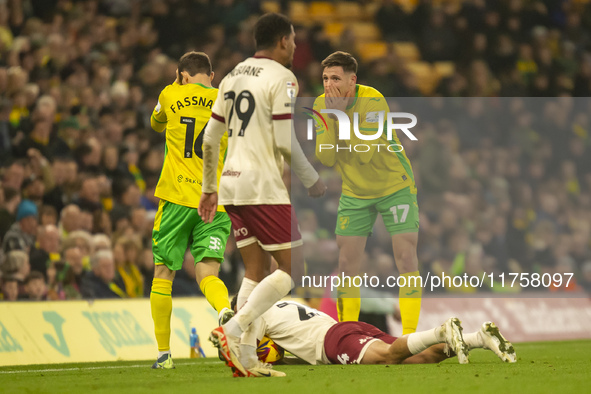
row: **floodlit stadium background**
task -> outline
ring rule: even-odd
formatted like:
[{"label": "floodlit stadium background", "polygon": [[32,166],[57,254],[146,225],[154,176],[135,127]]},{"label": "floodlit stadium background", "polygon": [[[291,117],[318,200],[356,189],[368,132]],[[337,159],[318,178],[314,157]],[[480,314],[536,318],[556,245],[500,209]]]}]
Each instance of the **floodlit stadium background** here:
[{"label": "floodlit stadium background", "polygon": [[[359,83],[376,87],[385,97],[562,97],[538,112],[517,105],[508,126],[491,135],[478,108],[467,109],[464,123],[440,122],[419,131],[419,142],[404,144],[414,169],[421,211],[419,258],[422,270],[453,269],[458,275],[471,268],[466,261],[512,272],[575,273],[570,286],[546,290],[551,297],[591,290],[591,126],[587,102],[568,98],[591,96],[591,4],[587,1],[423,1],[295,2],[263,1],[105,0],[100,1],[0,0],[0,240],[14,221],[19,198],[31,199],[38,205],[41,222],[57,224],[71,235],[60,238],[51,259],[59,262],[54,280],[47,278],[46,254],[31,252],[31,269],[45,274],[48,300],[83,299],[86,290],[79,286],[100,233],[110,238],[121,278],[125,267],[136,267],[126,277],[128,298],[148,295],[154,271],[150,245],[157,200],[153,195],[164,157],[164,137],[150,129],[150,115],[161,89],[174,80],[177,59],[187,50],[202,50],[211,57],[215,73],[214,86],[238,63],[254,53],[252,28],[258,16],[267,11],[286,13],[294,22],[297,47],[293,67],[300,85],[300,97],[315,97],[323,92],[320,61],[334,50],[349,51],[360,61]],[[308,260],[328,274],[335,268],[338,251],[334,239],[334,220],[341,184],[335,173],[314,162],[329,186],[328,196],[310,206],[299,206],[298,216],[308,247]],[[392,250],[378,226],[367,247],[367,266],[378,274],[393,270]],[[220,275],[232,293],[237,291],[242,275],[242,262],[234,243],[230,241]],[[174,283],[174,296],[200,296],[190,255]],[[2,278],[26,279],[27,269],[1,266]],[[190,320],[179,318],[179,338],[188,327]],[[149,318],[141,328],[152,338]],[[590,305],[582,303],[571,311],[575,315]],[[20,285],[21,298],[26,298],[26,288]],[[10,306],[11,313],[19,314],[18,306]],[[44,325],[55,315],[44,315]]]}]

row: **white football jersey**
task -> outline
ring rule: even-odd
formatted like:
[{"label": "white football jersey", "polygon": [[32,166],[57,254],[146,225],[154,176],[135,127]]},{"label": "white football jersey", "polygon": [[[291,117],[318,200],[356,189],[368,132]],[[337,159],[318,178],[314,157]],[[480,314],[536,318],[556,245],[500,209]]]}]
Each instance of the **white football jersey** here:
[{"label": "white football jersey", "polygon": [[252,323],[243,335],[241,342],[253,345],[265,335],[272,339],[275,343],[296,356],[311,364],[331,364],[324,353],[324,338],[329,329],[337,323],[333,318],[324,313],[317,310],[292,301],[281,301],[276,303]]},{"label": "white football jersey", "polygon": [[[283,157],[277,148],[273,128],[273,120],[292,119],[292,99],[298,95],[297,79],[291,71],[279,63],[269,58],[251,57],[236,66],[220,83],[218,97],[212,109],[212,117],[226,124],[228,135],[228,150],[219,186],[219,205],[229,205],[290,204],[288,192],[282,179],[283,171]],[[291,138],[291,126],[281,130],[282,137]]]}]

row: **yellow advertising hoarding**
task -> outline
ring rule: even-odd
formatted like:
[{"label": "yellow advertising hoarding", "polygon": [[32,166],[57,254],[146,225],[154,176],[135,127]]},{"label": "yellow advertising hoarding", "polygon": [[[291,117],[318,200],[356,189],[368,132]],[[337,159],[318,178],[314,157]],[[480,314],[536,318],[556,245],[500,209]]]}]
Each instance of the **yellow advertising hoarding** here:
[{"label": "yellow advertising hoarding", "polygon": [[[154,335],[149,298],[136,300],[39,302],[0,302],[0,366],[11,365],[112,361],[119,360],[151,360],[156,358],[157,347]],[[190,354],[189,336],[192,326],[196,328],[204,353],[209,357],[217,356],[217,351],[207,339],[210,331],[217,326],[217,314],[204,298],[174,298],[171,322],[171,349],[173,356],[185,358]]]}]

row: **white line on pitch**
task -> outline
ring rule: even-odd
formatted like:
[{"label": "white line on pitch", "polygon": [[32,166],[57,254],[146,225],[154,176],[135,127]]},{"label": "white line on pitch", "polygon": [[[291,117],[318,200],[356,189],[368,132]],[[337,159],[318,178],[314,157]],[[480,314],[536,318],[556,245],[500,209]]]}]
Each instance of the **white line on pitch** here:
[{"label": "white line on pitch", "polygon": [[[71,371],[97,370],[106,369],[136,368],[149,368],[149,364],[137,364],[133,365],[110,366],[92,367],[86,367],[64,368],[43,369],[31,370],[18,370],[0,371],[0,374],[32,373],[54,372]],[[199,363],[175,363],[175,365],[189,365],[212,364],[217,364],[222,362],[216,361],[207,361]]]}]

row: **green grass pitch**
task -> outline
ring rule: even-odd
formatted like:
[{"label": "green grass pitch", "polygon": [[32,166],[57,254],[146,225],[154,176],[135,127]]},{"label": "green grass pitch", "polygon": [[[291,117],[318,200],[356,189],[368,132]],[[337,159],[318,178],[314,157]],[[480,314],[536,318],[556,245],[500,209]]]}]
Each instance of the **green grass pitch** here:
[{"label": "green grass pitch", "polygon": [[279,366],[275,368],[288,374],[285,378],[232,378],[230,370],[217,359],[175,359],[176,370],[150,370],[151,361],[22,366],[0,367],[0,393],[75,393],[96,392],[113,394],[124,393],[279,393],[283,394],[298,393],[346,394],[373,393],[456,393],[461,392],[503,394],[512,392],[527,393],[577,393],[588,392],[591,381],[591,341],[569,341],[565,342],[545,342],[515,344],[518,360],[517,364],[504,364],[490,351],[476,350],[472,351],[469,365],[459,365],[455,358],[435,365],[367,366],[363,365],[295,366]]}]

